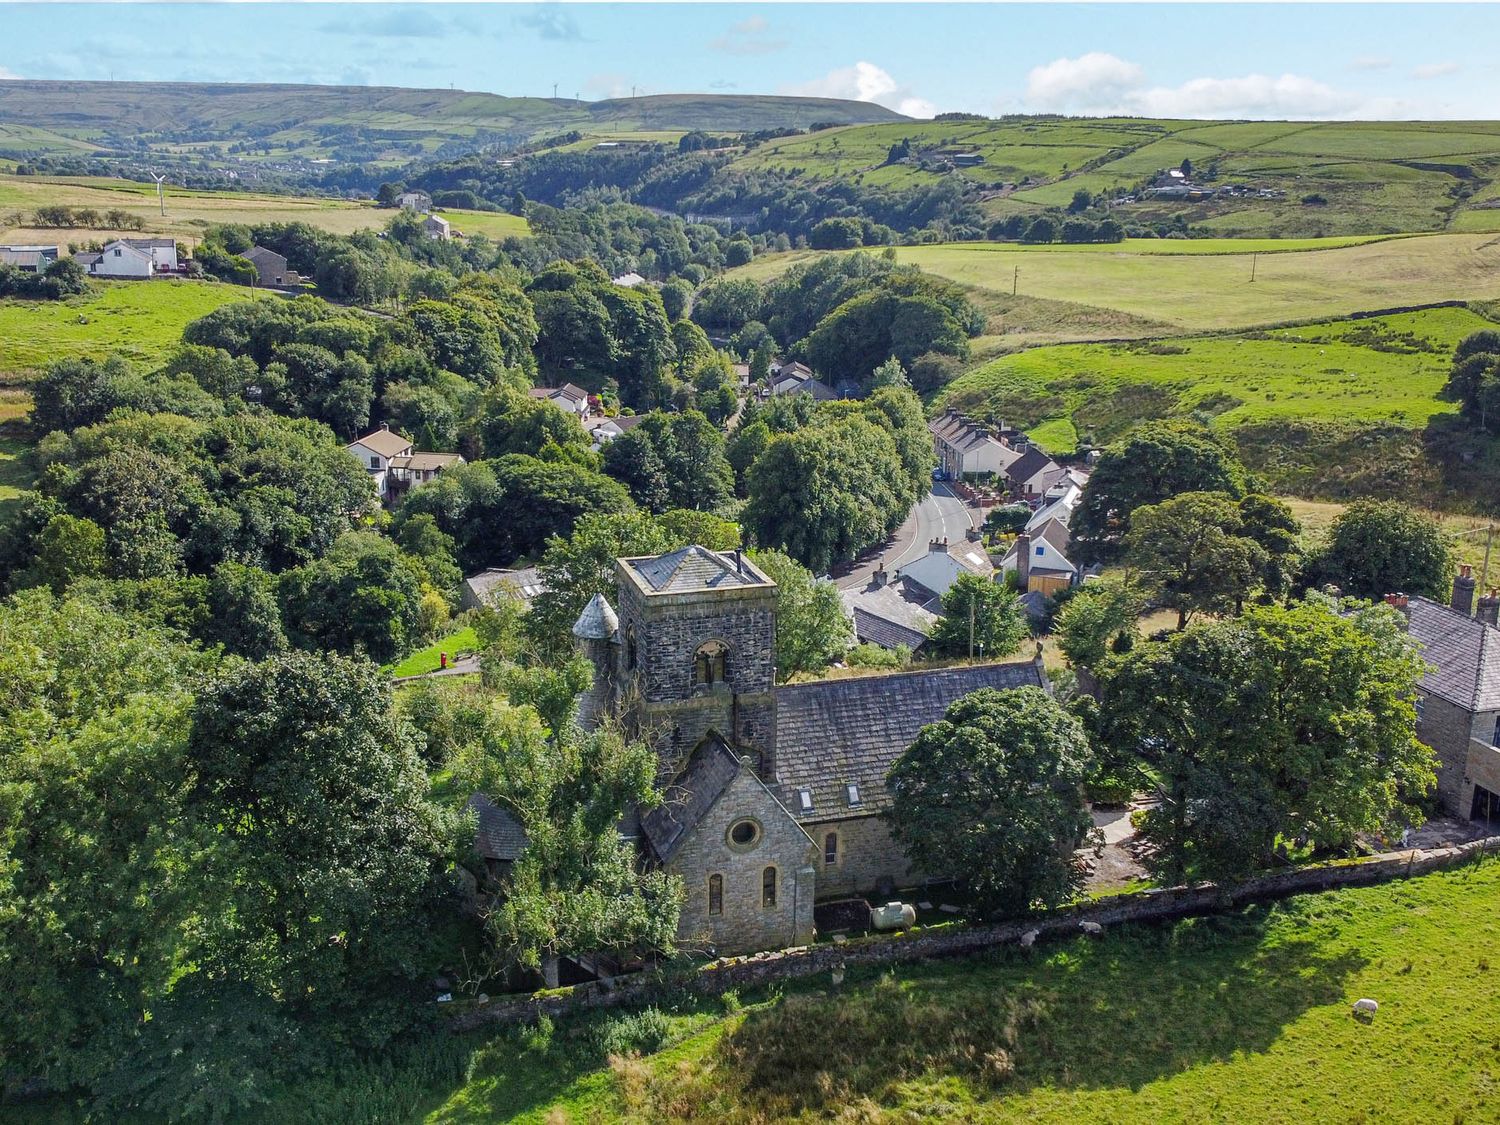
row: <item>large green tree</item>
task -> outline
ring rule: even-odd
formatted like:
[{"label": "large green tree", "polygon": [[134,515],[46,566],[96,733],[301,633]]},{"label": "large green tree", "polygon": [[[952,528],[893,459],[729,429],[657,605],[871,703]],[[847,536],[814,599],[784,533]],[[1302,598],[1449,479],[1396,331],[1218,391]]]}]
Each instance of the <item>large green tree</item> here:
[{"label": "large green tree", "polygon": [[1160,503],[1184,492],[1224,492],[1237,499],[1245,493],[1245,473],[1233,453],[1206,429],[1175,422],[1156,422],[1143,425],[1127,438],[1105,450],[1089,479],[1070,526],[1076,560],[1085,564],[1119,560],[1135,509]]},{"label": "large green tree", "polygon": [[604,471],[627,486],[636,502],[655,513],[673,508],[715,511],[729,501],[733,496],[734,474],[725,455],[725,441],[721,432],[703,414],[692,410],[681,413],[650,412],[636,425],[604,447]]},{"label": "large green tree", "polygon": [[752,560],[777,583],[776,632],[776,671],[778,679],[785,682],[800,673],[818,672],[842,656],[853,642],[852,625],[845,611],[836,586],[831,581],[815,579],[811,572],[783,553],[770,550],[752,552]]},{"label": "large green tree", "polygon": [[1397,501],[1356,501],[1335,519],[1325,544],[1310,557],[1306,573],[1312,584],[1335,584],[1346,594],[1373,600],[1395,592],[1425,595],[1442,601],[1447,599],[1454,571],[1454,558],[1449,540],[1436,521]]},{"label": "large green tree", "polygon": [[1074,896],[1086,873],[1072,853],[1094,830],[1080,790],[1092,762],[1083,726],[1039,687],[1010,690],[981,689],[951,704],[941,721],[924,727],[915,742],[893,765],[887,780],[894,801],[887,818],[893,835],[921,870],[961,877],[982,906],[998,912],[1017,913],[1036,905],[1057,906]]},{"label": "large green tree", "polygon": [[932,643],[943,654],[953,656],[974,656],[995,659],[1016,652],[1029,632],[1026,612],[1016,593],[1006,585],[978,575],[965,573],[960,575],[942,598],[943,614],[932,629]]},{"label": "large green tree", "polygon": [[1157,603],[1178,613],[1178,629],[1184,628],[1189,617],[1198,613],[1223,614],[1237,609],[1253,589],[1266,563],[1266,552],[1246,532],[1238,503],[1223,493],[1190,492],[1136,510],[1125,543],[1125,564]]},{"label": "large green tree", "polygon": [[454,757],[455,774],[514,815],[526,833],[526,848],[511,870],[502,898],[485,916],[487,930],[502,959],[540,973],[546,985],[556,987],[558,958],[571,954],[609,952],[622,956],[671,952],[676,932],[681,889],[680,880],[661,871],[641,873],[633,846],[619,835],[619,822],[628,808],[652,806],[660,799],[654,785],[657,757],[647,744],[627,741],[611,729],[583,732],[564,717],[553,716],[551,738],[532,707],[496,703],[491,708],[480,737]]},{"label": "large green tree", "polygon": [[1416,737],[1414,702],[1423,664],[1397,613],[1381,604],[1341,614],[1329,600],[1315,596],[1290,607],[1252,606],[1241,619],[1196,624],[1160,643],[1144,644],[1106,664],[1103,673],[1102,722],[1106,740],[1142,755],[1160,779],[1158,804],[1147,811],[1141,833],[1153,848],[1149,863],[1164,878],[1240,878],[1269,863],[1278,845],[1346,848],[1357,834],[1382,832],[1419,818],[1417,804],[1434,783],[1433,755]]}]

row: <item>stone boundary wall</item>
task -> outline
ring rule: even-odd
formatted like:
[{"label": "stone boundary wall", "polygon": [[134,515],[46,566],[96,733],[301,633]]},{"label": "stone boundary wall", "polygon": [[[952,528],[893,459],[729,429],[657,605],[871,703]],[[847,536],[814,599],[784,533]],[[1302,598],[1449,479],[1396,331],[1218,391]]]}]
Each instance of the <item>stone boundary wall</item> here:
[{"label": "stone boundary wall", "polygon": [[1017,942],[1025,931],[1036,929],[1040,939],[1078,935],[1081,922],[1094,922],[1106,927],[1125,922],[1157,921],[1209,914],[1252,903],[1343,888],[1381,884],[1458,866],[1486,854],[1500,852],[1500,836],[1440,848],[1386,853],[1361,861],[1312,866],[1268,874],[1225,889],[1210,883],[1126,893],[1065,907],[1047,914],[999,923],[880,935],[714,961],[684,977],[661,973],[647,973],[522,996],[502,997],[455,1015],[449,1025],[459,1031],[534,1019],[540,1012],[555,1016],[570,1011],[645,1001],[674,986],[705,995],[828,972],[839,966],[876,965],[969,955]]}]

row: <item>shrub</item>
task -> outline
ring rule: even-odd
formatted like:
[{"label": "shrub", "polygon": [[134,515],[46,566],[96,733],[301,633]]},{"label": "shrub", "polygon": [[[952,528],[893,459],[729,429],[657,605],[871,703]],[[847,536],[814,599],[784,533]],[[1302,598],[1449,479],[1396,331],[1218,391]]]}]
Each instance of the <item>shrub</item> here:
[{"label": "shrub", "polygon": [[886,649],[872,643],[862,643],[849,650],[845,658],[847,664],[854,667],[885,668],[905,668],[911,664],[911,651],[907,646],[901,645],[894,649]]},{"label": "shrub", "polygon": [[605,1058],[654,1053],[664,1045],[669,1035],[669,1025],[666,1015],[655,1007],[648,1007],[638,1012],[611,1015],[588,1028],[585,1034],[585,1043],[598,1055]]}]

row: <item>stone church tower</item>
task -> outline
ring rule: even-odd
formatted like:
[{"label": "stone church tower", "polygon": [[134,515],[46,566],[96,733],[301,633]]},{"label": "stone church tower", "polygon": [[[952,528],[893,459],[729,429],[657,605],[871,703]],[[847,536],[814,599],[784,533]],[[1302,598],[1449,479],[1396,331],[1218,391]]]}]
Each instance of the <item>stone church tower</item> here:
[{"label": "stone church tower", "polygon": [[[716,733],[736,752],[750,757],[762,779],[773,780],[775,768],[776,709],[774,647],[777,588],[773,581],[738,552],[722,553],[693,545],[665,555],[617,560],[618,623],[609,654],[591,647],[597,681],[608,682],[614,710],[632,733],[637,733],[657,748],[665,775],[672,776],[710,732]],[[613,667],[600,667],[598,661],[613,658]]]}]

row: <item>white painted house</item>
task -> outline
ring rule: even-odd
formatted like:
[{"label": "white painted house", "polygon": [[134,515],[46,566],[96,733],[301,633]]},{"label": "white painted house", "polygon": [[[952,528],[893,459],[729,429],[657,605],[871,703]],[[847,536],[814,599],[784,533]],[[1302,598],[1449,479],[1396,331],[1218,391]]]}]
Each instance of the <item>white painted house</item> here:
[{"label": "white painted house", "polygon": [[449,241],[451,237],[451,227],[449,221],[437,215],[429,214],[423,221],[423,227],[429,239],[439,241]]},{"label": "white painted house", "polygon": [[153,255],[122,240],[117,240],[107,244],[100,252],[88,252],[75,255],[75,260],[86,269],[91,276],[107,278],[144,279],[154,277],[157,268]]},{"label": "white painted house", "polygon": [[347,445],[348,451],[360,461],[371,478],[378,496],[383,500],[387,497],[392,462],[399,458],[409,459],[413,453],[413,445],[410,441],[391,431],[388,425],[382,424],[381,428]]}]

